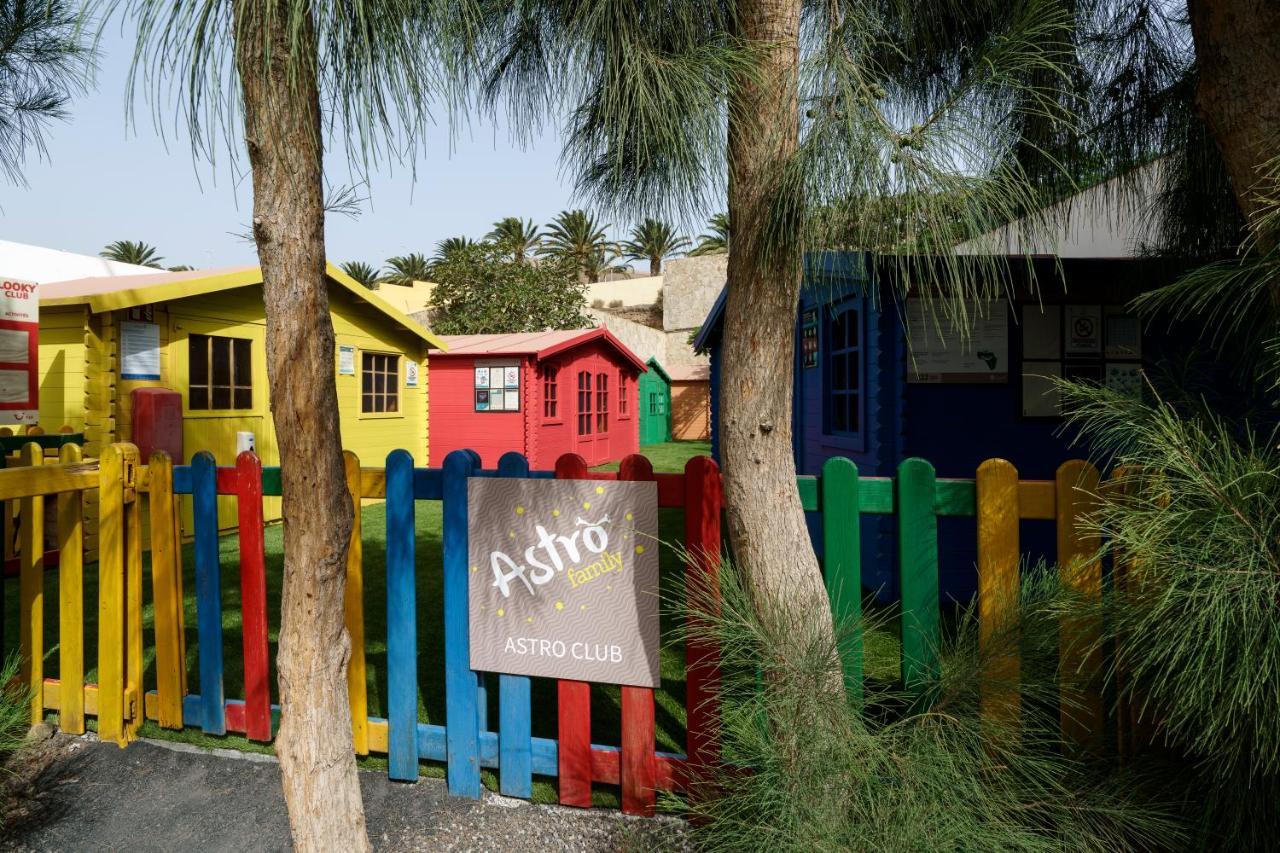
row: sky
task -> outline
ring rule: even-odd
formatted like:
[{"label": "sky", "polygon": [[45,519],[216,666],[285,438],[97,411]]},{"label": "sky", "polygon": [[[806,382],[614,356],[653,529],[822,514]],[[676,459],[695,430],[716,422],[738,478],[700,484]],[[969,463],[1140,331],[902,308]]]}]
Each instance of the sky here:
[{"label": "sky", "polygon": [[[257,263],[253,246],[236,235],[247,231],[252,203],[249,178],[221,162],[214,168],[193,158],[187,137],[166,128],[167,141],[154,127],[148,102],[138,99],[132,128],[126,121],[126,80],[133,49],[132,39],[113,31],[103,36],[96,89],[71,103],[69,121],[51,125],[46,158],[29,157],[25,169],[28,187],[17,187],[0,181],[0,238],[92,255],[114,240],[141,240],[156,246],[166,265],[217,266]],[[559,137],[551,130],[526,149],[512,144],[502,126],[474,125],[451,140],[445,126],[430,134],[415,163],[381,167],[357,191],[365,200],[360,217],[327,216],[327,252],[333,261],[362,260],[379,267],[386,258],[415,251],[430,255],[437,240],[453,235],[481,238],[504,215],[531,218],[541,224],[574,203],[569,176],[561,175],[558,162]],[[343,156],[327,158],[327,176],[332,185],[354,185]]]}]

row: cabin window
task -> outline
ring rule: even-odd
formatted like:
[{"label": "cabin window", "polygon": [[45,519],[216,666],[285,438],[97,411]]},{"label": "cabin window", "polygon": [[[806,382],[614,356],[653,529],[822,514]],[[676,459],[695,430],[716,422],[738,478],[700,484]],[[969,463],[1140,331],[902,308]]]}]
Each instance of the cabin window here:
[{"label": "cabin window", "polygon": [[543,397],[544,419],[549,421],[558,419],[558,369],[553,367],[546,367],[543,373]]},{"label": "cabin window", "polygon": [[649,414],[653,416],[661,415],[665,413],[664,396],[661,392],[651,391],[649,394],[648,406]]},{"label": "cabin window", "polygon": [[627,384],[627,378],[624,373],[620,373],[618,389],[619,397],[619,403],[618,412],[620,417],[625,417],[629,416],[628,403],[629,396]]},{"label": "cabin window", "polygon": [[247,410],[253,408],[251,348],[251,339],[192,334],[188,338],[189,355],[188,410]]},{"label": "cabin window", "polygon": [[364,352],[362,356],[362,398],[361,409],[362,413],[398,413],[399,367],[399,355]]},{"label": "cabin window", "polygon": [[608,400],[608,374],[601,373],[596,375],[596,429],[597,433],[603,434],[608,432],[608,415],[609,411]]},{"label": "cabin window", "polygon": [[855,303],[851,300],[836,305],[829,316],[825,382],[827,392],[825,397],[827,433],[840,435],[857,435],[861,427],[861,375],[862,371],[860,314]]},{"label": "cabin window", "polygon": [[580,371],[577,375],[577,402],[578,406],[577,423],[577,432],[578,436],[590,435],[592,431],[592,374],[588,371]]}]

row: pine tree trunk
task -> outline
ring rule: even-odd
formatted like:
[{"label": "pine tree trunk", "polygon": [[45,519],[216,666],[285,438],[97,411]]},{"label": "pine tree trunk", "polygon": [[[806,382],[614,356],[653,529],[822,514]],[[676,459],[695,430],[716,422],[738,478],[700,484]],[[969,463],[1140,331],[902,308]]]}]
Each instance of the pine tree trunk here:
[{"label": "pine tree trunk", "polygon": [[[1189,0],[1189,8],[1198,72],[1197,109],[1214,137],[1227,168],[1240,209],[1248,217],[1258,212],[1257,186],[1261,167],[1280,153],[1280,4],[1272,0]],[[1274,245],[1275,235],[1258,235],[1268,245]]]},{"label": "pine tree trunk", "polygon": [[333,365],[335,338],[329,310],[325,264],[322,147],[315,30],[288,33],[288,0],[234,4],[236,62],[242,86],[246,138],[254,189],[253,228],[264,279],[270,407],[274,417],[282,471],[285,564],[277,664],[282,715],[276,745],[295,848],[303,851],[370,850],[352,744],[346,675],[351,645],[343,620],[346,546],[352,522],[351,502],[346,492]]},{"label": "pine tree trunk", "polygon": [[[792,442],[792,410],[795,319],[801,283],[799,241],[786,248],[764,234],[774,206],[788,190],[779,179],[783,167],[797,150],[799,134],[798,87],[800,0],[745,0],[737,5],[743,38],[769,48],[757,75],[735,78],[729,90],[729,219],[733,223],[728,260],[728,285],[723,338],[720,435],[729,536],[735,561],[745,569],[758,613],[768,619],[787,612],[811,620],[805,628],[832,633],[829,602],[807,530],[797,487]],[[840,684],[838,662],[833,661],[833,683]]]}]

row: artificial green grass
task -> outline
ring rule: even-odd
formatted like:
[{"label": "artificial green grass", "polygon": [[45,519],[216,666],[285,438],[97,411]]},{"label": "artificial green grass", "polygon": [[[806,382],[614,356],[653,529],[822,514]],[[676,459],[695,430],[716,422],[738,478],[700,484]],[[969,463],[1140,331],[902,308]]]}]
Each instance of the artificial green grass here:
[{"label": "artificial green grass", "polygon": [[[665,472],[678,473],[683,472],[686,462],[693,457],[701,455],[711,455],[710,441],[673,441],[640,446],[640,454],[648,458],[656,472]],[[594,467],[593,471],[618,471],[619,462],[613,462]]]}]

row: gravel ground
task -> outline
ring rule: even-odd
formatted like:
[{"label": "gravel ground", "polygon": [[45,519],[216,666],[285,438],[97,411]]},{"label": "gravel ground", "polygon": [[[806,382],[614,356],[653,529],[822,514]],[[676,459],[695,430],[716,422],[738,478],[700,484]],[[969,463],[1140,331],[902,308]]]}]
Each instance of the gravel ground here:
[{"label": "gravel ground", "polygon": [[[90,738],[59,735],[41,743],[9,771],[0,793],[0,823],[4,828],[0,849],[28,851],[128,850],[133,851],[199,849],[208,851],[289,850],[289,832],[277,765],[273,758],[145,740],[123,749]],[[385,773],[363,772],[361,782],[370,834],[376,849],[391,851],[660,851],[688,849],[682,822],[671,818],[635,819],[610,810],[581,810],[533,804],[488,793],[480,802],[450,798],[442,780],[424,779],[412,785],[389,782]]]}]

